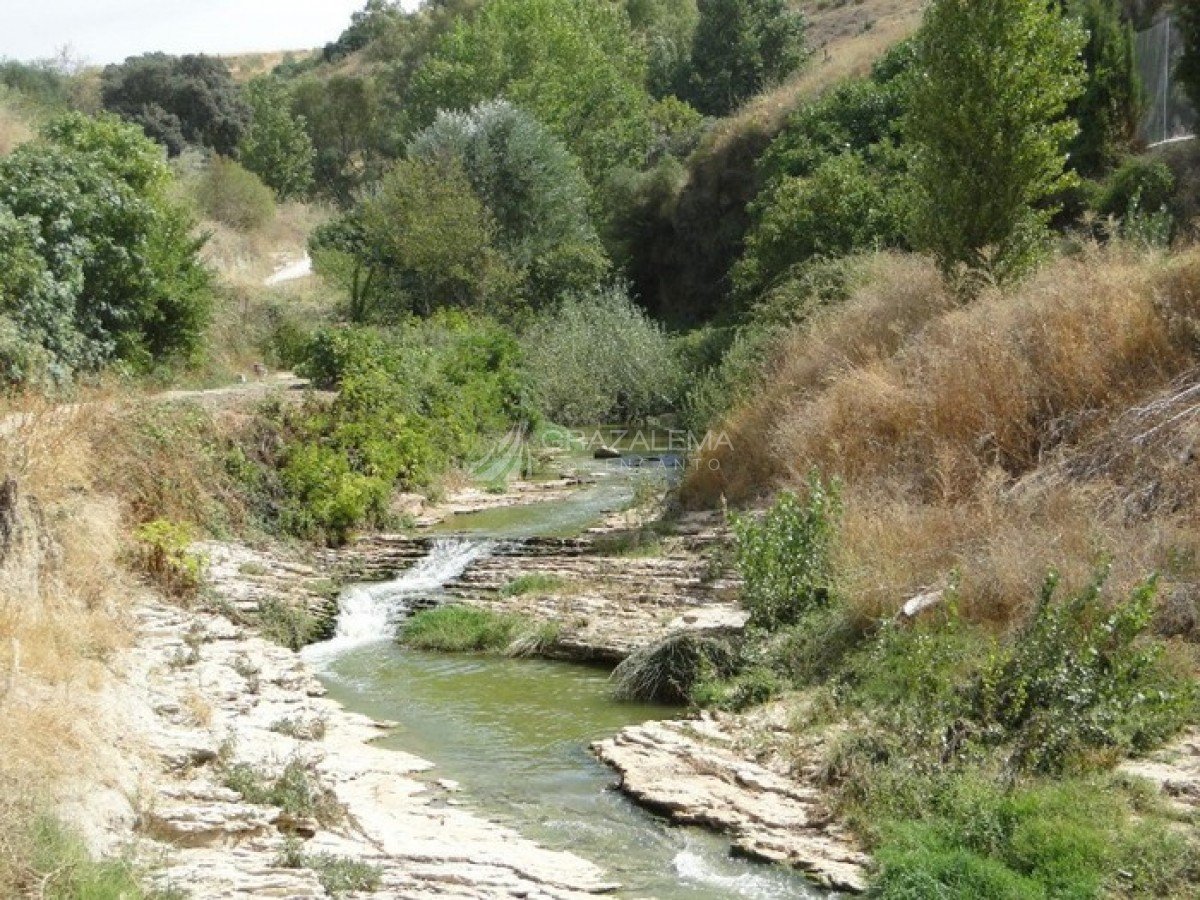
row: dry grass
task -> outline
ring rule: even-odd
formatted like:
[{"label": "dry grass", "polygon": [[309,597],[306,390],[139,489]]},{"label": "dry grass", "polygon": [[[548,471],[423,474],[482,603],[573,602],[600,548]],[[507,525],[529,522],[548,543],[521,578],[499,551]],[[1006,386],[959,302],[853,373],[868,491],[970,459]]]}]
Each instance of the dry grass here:
[{"label": "dry grass", "polygon": [[4,102],[0,96],[0,157],[7,155],[20,145],[32,139],[35,135],[34,127],[26,115],[12,105]]},{"label": "dry grass", "polygon": [[16,502],[7,521],[14,526],[0,542],[0,715],[4,722],[0,770],[0,894],[12,895],[22,876],[26,829],[35,816],[76,793],[71,786],[95,781],[106,774],[101,752],[113,736],[107,730],[103,690],[111,677],[105,661],[128,641],[128,600],[135,589],[119,564],[121,524],[117,502],[91,493],[92,448],[88,440],[94,406],[53,409],[44,401],[17,397],[0,406],[0,468],[15,486]]},{"label": "dry grass", "polygon": [[259,289],[266,278],[282,265],[301,258],[306,252],[308,238],[314,229],[329,217],[330,211],[321,206],[293,202],[280,205],[273,220],[261,228],[248,231],[239,230],[214,221],[203,221],[201,229],[210,236],[204,251],[204,259],[216,269],[223,282],[238,287]]},{"label": "dry grass", "polygon": [[240,82],[246,82],[258,76],[270,73],[283,62],[290,60],[302,61],[318,53],[316,49],[301,49],[299,50],[252,52],[227,55],[221,57],[229,68],[234,79]]},{"label": "dry grass", "polygon": [[1198,581],[1195,499],[1200,493],[1189,441],[1200,431],[1200,394],[1195,324],[1200,320],[1200,251],[1167,261],[1090,248],[1080,258],[1060,260],[1018,291],[958,307],[925,261],[886,255],[875,260],[872,283],[845,306],[792,338],[773,365],[769,387],[725,423],[731,444],[712,451],[685,484],[685,499],[698,506],[725,497],[742,503],[776,487],[799,486],[812,467],[844,481],[847,501],[842,560],[854,613],[866,621],[890,615],[905,599],[945,584],[958,572],[964,611],[974,619],[1005,625],[1019,617],[1049,567],[1060,567],[1068,583],[1081,583],[1104,556],[1114,559],[1114,587],[1124,590],[1151,571],[1165,571],[1177,584]]}]

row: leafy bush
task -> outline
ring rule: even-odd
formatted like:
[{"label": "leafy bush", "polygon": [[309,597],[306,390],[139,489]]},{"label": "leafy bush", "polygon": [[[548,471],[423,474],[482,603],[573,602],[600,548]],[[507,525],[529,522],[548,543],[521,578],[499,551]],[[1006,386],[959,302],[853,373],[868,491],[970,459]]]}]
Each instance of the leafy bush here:
[{"label": "leafy bush", "polygon": [[589,216],[590,190],[572,153],[535,118],[505,101],[488,101],[464,113],[440,112],[432,125],[413,139],[408,150],[410,157],[432,163],[453,161],[460,165],[496,227],[495,245],[521,282],[519,290],[525,302],[535,309],[547,306],[568,292],[594,289],[607,269],[607,260]]},{"label": "leafy bush", "polygon": [[1067,769],[1087,768],[1096,757],[1114,759],[1161,744],[1191,720],[1198,710],[1196,685],[1187,675],[1173,673],[1163,663],[1164,648],[1158,641],[1143,641],[1155,612],[1156,580],[1145,583],[1127,601],[1109,607],[1102,592],[1108,573],[1105,569],[1077,596],[1055,603],[1056,576],[1048,578],[1034,613],[1022,632],[991,656],[978,675],[973,692],[973,716],[980,725],[983,739],[1012,746],[1011,765],[1056,775]]},{"label": "leafy bush", "polygon": [[204,556],[191,550],[195,537],[190,526],[157,519],[141,526],[134,531],[133,566],[170,596],[184,598],[195,597],[202,585],[207,561]]},{"label": "leafy bush", "polygon": [[253,230],[261,227],[273,219],[276,213],[273,192],[256,175],[232,160],[214,156],[197,187],[197,199],[201,208],[210,218],[241,230]]},{"label": "leafy bush", "polygon": [[311,644],[331,636],[331,623],[322,623],[301,603],[273,598],[265,598],[259,602],[254,621],[259,633],[268,640],[294,651],[298,651]]},{"label": "leafy bush", "polygon": [[622,5],[598,0],[497,0],[485,4],[472,15],[458,18],[451,30],[440,38],[413,77],[408,98],[419,125],[429,124],[441,109],[467,110],[483,101],[502,96],[535,115],[578,155],[593,185],[618,164],[637,165],[642,161],[650,133],[646,120],[651,99],[646,89],[646,61]]},{"label": "leafy bush", "polygon": [[1183,835],[1136,814],[1123,786],[1102,780],[1069,780],[1061,782],[1038,782],[1010,790],[975,773],[963,775],[908,776],[904,782],[890,785],[894,795],[908,795],[910,820],[890,819],[882,824],[882,841],[875,853],[882,866],[873,895],[894,900],[935,897],[1028,898],[1115,896],[1146,897],[1186,896],[1198,865],[1197,845]]},{"label": "leafy bush", "polygon": [[809,476],[808,493],[803,500],[794,493],[782,492],[760,520],[750,516],[739,516],[734,519],[733,528],[736,540],[736,561],[744,582],[743,603],[750,611],[752,626],[770,631],[800,622],[806,613],[826,606],[832,599],[834,587],[832,551],[841,504],[837,484],[826,484],[814,473]]},{"label": "leafy bush", "polygon": [[175,57],[160,53],[148,53],[105,68],[102,75],[101,98],[105,108],[142,127],[147,135],[165,145],[172,156],[180,154],[188,143],[204,147],[226,156],[233,156],[250,118],[250,111],[244,102],[225,62],[216,57],[197,55]]},{"label": "leafy bush", "polygon": [[672,409],[678,397],[681,375],[667,335],[629,300],[623,288],[615,286],[590,295],[583,295],[565,300],[557,312],[536,322],[522,339],[538,406],[549,419],[565,425],[637,421]]},{"label": "leafy bush", "polygon": [[882,175],[857,154],[843,153],[820,163],[808,178],[786,177],[777,182],[770,192],[758,200],[756,223],[746,239],[746,253],[731,273],[736,289],[744,299],[752,297],[793,266],[818,257],[840,257],[858,250],[902,245],[905,222],[897,179]]},{"label": "leafy bush", "polygon": [[299,839],[292,838],[287,840],[276,865],[295,869],[306,868],[315,871],[322,886],[329,896],[337,898],[360,892],[373,892],[379,889],[382,881],[382,870],[377,866],[362,860],[325,853],[309,854],[303,852],[303,846]]},{"label": "leafy bush", "polygon": [[[727,679],[736,673],[739,663],[737,647],[729,636],[712,632],[683,631],[669,636],[657,644],[638,648],[619,664],[612,674],[615,695],[621,699],[676,703],[689,702],[698,686]],[[699,699],[708,699],[708,694],[702,693]]]},{"label": "leafy bush", "polygon": [[315,772],[298,759],[292,759],[278,776],[273,777],[246,763],[234,764],[224,771],[224,785],[241,795],[247,803],[279,807],[283,811],[297,817],[311,817],[326,825],[334,824],[343,818],[344,811],[333,792],[322,784]]},{"label": "leafy bush", "polygon": [[1130,157],[1109,178],[1101,188],[1097,203],[1097,209],[1101,215],[1122,219],[1138,209],[1154,212],[1170,205],[1174,195],[1176,180],[1172,170],[1163,162]]},{"label": "leafy bush", "polygon": [[291,111],[289,92],[279,80],[267,77],[254,80],[246,89],[246,97],[251,109],[250,124],[239,145],[238,157],[242,164],[270,187],[281,200],[304,197],[312,187],[315,149],[305,127],[305,120]]},{"label": "leafy bush", "polygon": [[92,119],[72,113],[48,124],[40,141],[24,145],[0,161],[0,267],[0,295],[5,311],[31,342],[44,348],[63,373],[95,368],[116,358],[141,367],[169,356],[193,352],[200,343],[209,308],[208,276],[198,260],[199,243],[191,235],[191,220],[169,197],[171,175],[158,150],[135,129],[109,117]]},{"label": "leafy bush", "polygon": [[718,116],[727,115],[741,103],[795,71],[806,57],[804,18],[783,0],[698,0],[699,19],[694,34],[691,61],[691,77],[684,87],[688,96],[703,113]]}]

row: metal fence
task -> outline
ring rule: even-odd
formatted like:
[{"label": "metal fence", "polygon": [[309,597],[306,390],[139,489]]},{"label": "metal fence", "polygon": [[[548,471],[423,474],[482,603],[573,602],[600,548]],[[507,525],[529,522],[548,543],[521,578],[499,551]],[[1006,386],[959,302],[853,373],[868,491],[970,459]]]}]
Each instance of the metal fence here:
[{"label": "metal fence", "polygon": [[1147,105],[1139,131],[1140,140],[1151,146],[1196,135],[1197,115],[1175,73],[1176,65],[1184,49],[1179,29],[1170,17],[1165,17],[1152,27],[1139,33],[1136,38],[1136,53],[1139,72],[1145,92]]}]

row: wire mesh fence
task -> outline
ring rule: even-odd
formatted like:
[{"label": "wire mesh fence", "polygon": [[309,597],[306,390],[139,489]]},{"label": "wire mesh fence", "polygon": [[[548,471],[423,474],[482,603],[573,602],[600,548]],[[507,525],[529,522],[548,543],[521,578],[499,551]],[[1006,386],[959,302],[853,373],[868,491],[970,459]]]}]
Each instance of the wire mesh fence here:
[{"label": "wire mesh fence", "polygon": [[1138,137],[1149,146],[1196,135],[1197,115],[1175,73],[1176,66],[1184,50],[1182,35],[1173,19],[1167,16],[1136,36],[1136,52],[1139,72],[1145,93],[1146,106]]}]

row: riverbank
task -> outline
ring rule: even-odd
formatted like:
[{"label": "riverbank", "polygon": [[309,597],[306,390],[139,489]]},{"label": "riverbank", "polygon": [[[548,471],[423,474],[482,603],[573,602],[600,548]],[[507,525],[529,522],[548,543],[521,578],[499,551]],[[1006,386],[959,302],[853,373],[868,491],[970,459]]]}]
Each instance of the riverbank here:
[{"label": "riverbank", "polygon": [[132,841],[139,859],[153,862],[152,882],[163,889],[183,889],[198,897],[323,897],[330,879],[355,873],[381,897],[523,897],[574,900],[613,888],[597,867],[568,853],[549,851],[461,807],[452,783],[437,780],[430,762],[403,752],[371,746],[389,726],[348,712],[331,700],[296,653],[270,643],[222,616],[148,602],[136,608],[137,641],[122,658],[118,703],[128,725],[126,741],[143,749],[131,808],[108,817],[106,844],[113,848]]}]

